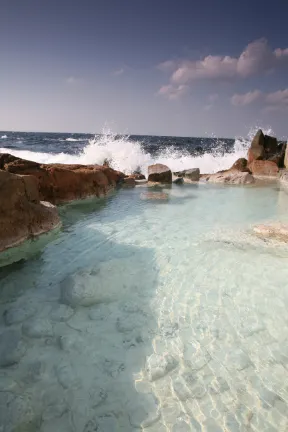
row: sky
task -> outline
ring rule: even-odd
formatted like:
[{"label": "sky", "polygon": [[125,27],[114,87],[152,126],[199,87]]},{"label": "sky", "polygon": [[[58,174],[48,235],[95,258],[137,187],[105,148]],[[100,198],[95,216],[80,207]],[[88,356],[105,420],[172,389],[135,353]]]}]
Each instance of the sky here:
[{"label": "sky", "polygon": [[106,127],[117,133],[186,136],[219,136],[224,137],[245,136],[250,129],[259,126],[271,129],[280,139],[288,137],[288,2],[284,0],[265,1],[251,0],[92,0],[0,0],[0,130],[75,132],[99,133]]}]

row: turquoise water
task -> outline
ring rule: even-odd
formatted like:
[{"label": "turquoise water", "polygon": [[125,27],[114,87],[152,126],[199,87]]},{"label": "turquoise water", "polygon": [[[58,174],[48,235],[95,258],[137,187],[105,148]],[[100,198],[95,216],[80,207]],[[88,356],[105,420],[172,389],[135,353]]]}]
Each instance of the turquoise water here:
[{"label": "turquoise water", "polygon": [[30,258],[0,270],[0,431],[43,432],[105,432],[146,430],[150,432],[288,431],[288,322],[287,317],[288,295],[288,247],[283,244],[257,238],[252,231],[253,225],[273,220],[287,221],[288,191],[273,183],[264,187],[225,187],[210,185],[187,185],[158,191],[168,193],[168,200],[142,200],[146,187],[121,190],[105,199],[79,202],[60,208],[63,224],[62,232],[42,250]]}]

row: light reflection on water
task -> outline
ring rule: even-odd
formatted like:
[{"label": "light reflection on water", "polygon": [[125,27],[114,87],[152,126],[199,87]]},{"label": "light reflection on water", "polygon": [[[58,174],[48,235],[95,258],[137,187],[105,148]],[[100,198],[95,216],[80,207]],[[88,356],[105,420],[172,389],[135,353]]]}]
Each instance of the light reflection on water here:
[{"label": "light reflection on water", "polygon": [[287,193],[272,184],[264,188],[250,187],[245,188],[196,185],[167,189],[168,201],[144,201],[139,198],[146,189],[123,190],[104,200],[78,203],[61,208],[64,225],[63,232],[40,253],[30,260],[1,270],[1,296],[0,349],[2,356],[0,372],[1,393],[0,416],[5,432],[17,430],[49,432],[132,431],[146,429],[152,432],[173,431],[287,431],[288,385],[287,375],[288,355],[287,345],[288,332],[287,307],[288,247],[257,238],[252,234],[251,225],[268,220],[287,220]]}]

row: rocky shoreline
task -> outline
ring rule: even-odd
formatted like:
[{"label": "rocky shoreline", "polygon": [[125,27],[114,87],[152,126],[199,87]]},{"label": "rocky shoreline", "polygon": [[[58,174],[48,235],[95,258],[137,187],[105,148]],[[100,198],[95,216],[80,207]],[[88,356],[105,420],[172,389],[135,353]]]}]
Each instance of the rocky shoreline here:
[{"label": "rocky shoreline", "polygon": [[[134,173],[128,176],[105,165],[82,165],[42,164],[18,158],[9,154],[0,154],[0,198],[1,202],[0,221],[0,253],[20,245],[27,240],[35,239],[40,235],[61,227],[61,222],[56,205],[90,197],[100,197],[104,196],[116,187],[132,187],[146,183],[150,186],[161,184],[175,184],[180,185],[184,183],[204,182],[237,185],[252,185],[260,179],[271,179],[288,182],[288,151],[287,144],[283,143],[278,144],[277,139],[264,134],[260,129],[253,139],[247,155],[247,159],[243,158],[237,160],[230,169],[211,174],[202,174],[198,168],[193,168],[179,172],[172,172],[168,167],[162,164],[156,164],[148,167],[148,179],[141,173]],[[167,199],[166,194],[149,192],[141,195],[141,199]]]}]

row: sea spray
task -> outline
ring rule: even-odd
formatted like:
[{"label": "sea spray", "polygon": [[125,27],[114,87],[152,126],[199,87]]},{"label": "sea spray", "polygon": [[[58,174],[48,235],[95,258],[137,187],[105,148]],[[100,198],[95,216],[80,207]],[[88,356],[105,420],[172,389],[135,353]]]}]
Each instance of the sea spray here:
[{"label": "sea spray", "polygon": [[[64,138],[59,138],[59,141],[74,142],[79,141],[83,141],[83,149],[79,148],[76,154],[72,154],[65,152],[58,153],[36,152],[29,150],[21,150],[12,148],[1,148],[0,152],[5,153],[10,153],[21,158],[35,161],[41,163],[86,164],[102,164],[106,161],[109,161],[110,166],[128,174],[139,170],[145,174],[149,165],[155,163],[162,163],[170,167],[172,171],[179,171],[184,169],[199,168],[201,173],[213,173],[221,170],[230,168],[238,158],[246,157],[251,140],[258,128],[254,127],[250,131],[247,137],[236,137],[231,148],[227,149],[227,143],[225,146],[225,140],[215,138],[212,140],[213,146],[212,148],[205,147],[205,138],[203,138],[203,145],[201,152],[189,147],[177,146],[177,138],[175,138],[175,144],[171,145],[168,141],[167,137],[159,137],[159,141],[154,146],[152,151],[149,145],[149,137],[139,137],[139,139],[132,138],[128,135],[118,135],[109,131],[89,139]],[[263,129],[264,133],[271,134],[271,128]]]}]

